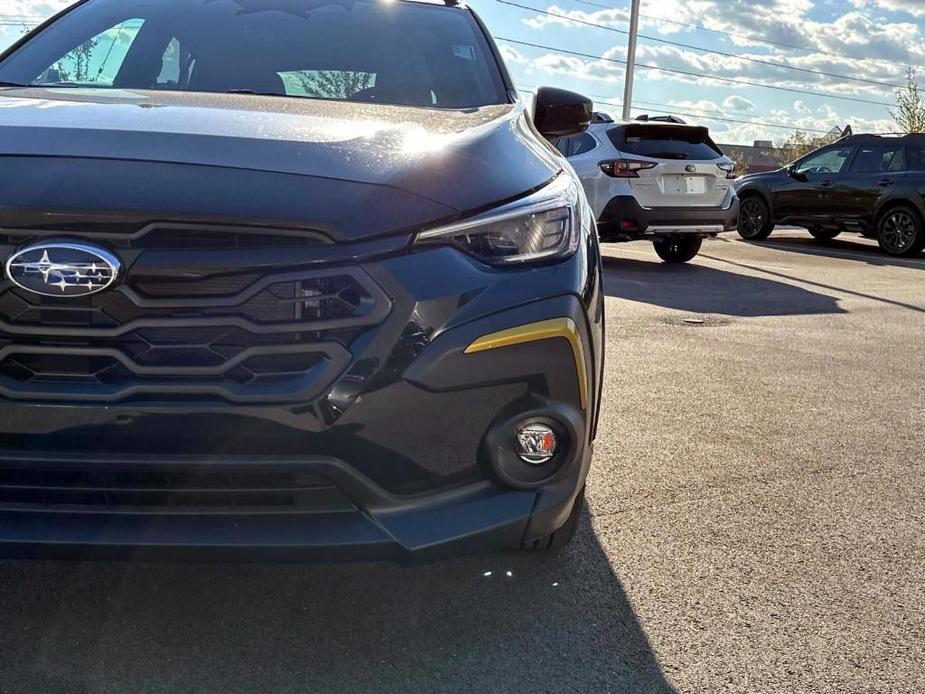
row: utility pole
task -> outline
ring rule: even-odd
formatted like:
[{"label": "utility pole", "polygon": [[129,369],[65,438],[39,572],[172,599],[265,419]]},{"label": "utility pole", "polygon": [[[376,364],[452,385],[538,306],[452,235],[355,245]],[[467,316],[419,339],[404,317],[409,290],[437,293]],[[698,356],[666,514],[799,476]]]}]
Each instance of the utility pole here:
[{"label": "utility pole", "polygon": [[623,102],[623,120],[630,120],[631,116],[634,77],[636,57],[640,4],[640,0],[632,0],[630,20],[626,71],[625,76],[625,84]]}]

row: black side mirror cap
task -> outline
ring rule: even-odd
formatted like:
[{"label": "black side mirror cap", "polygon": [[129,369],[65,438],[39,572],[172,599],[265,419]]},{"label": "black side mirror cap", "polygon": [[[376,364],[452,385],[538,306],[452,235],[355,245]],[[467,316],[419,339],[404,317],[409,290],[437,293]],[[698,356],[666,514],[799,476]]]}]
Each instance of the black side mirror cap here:
[{"label": "black side mirror cap", "polygon": [[577,93],[561,89],[549,87],[542,87],[537,90],[535,98],[534,123],[540,134],[549,139],[577,134],[582,132],[587,128],[591,121],[593,113],[593,104],[591,100]]}]

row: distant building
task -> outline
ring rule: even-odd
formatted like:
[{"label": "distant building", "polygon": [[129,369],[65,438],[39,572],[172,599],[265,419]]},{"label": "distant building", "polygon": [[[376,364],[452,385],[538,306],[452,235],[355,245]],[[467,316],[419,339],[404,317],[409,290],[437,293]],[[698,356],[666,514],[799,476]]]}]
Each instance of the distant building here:
[{"label": "distant building", "polygon": [[746,167],[745,173],[754,173],[777,170],[781,168],[779,163],[767,154],[774,149],[771,141],[757,140],[750,146],[744,145],[718,144],[725,154],[738,163],[744,163]]}]

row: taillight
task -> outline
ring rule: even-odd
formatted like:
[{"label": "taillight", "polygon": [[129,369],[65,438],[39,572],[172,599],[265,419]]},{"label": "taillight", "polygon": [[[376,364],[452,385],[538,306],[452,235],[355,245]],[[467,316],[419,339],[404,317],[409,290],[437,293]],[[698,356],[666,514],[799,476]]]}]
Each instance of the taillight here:
[{"label": "taillight", "polygon": [[617,178],[638,178],[638,171],[654,168],[659,164],[657,162],[623,159],[600,162],[600,168],[606,175]]},{"label": "taillight", "polygon": [[717,164],[718,168],[726,173],[725,179],[735,179],[735,164],[731,162],[729,163],[723,163]]}]

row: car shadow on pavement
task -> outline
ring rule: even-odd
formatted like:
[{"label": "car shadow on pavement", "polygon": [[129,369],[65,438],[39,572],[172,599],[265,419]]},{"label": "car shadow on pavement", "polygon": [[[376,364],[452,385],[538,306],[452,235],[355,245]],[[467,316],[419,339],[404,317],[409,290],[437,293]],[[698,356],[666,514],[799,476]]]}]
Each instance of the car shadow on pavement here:
[{"label": "car shadow on pavement", "polygon": [[187,692],[395,692],[400,691],[671,692],[624,591],[594,533],[586,511],[574,542],[559,554],[506,552],[408,568],[387,564],[329,565],[262,565],[0,561],[0,659],[0,692],[182,691]]},{"label": "car shadow on pavement", "polygon": [[654,260],[650,262],[611,256],[604,256],[604,292],[609,296],[695,313],[708,313],[745,317],[828,314],[846,313],[838,305],[836,298],[782,282],[695,264],[670,265]]},{"label": "car shadow on pavement", "polygon": [[873,266],[902,267],[925,270],[925,254],[921,253],[908,257],[893,257],[888,255],[874,243],[866,242],[858,235],[854,241],[840,237],[825,241],[817,240],[811,237],[804,238],[792,236],[777,238],[771,237],[762,241],[744,241],[752,245],[780,251],[859,261]]}]

